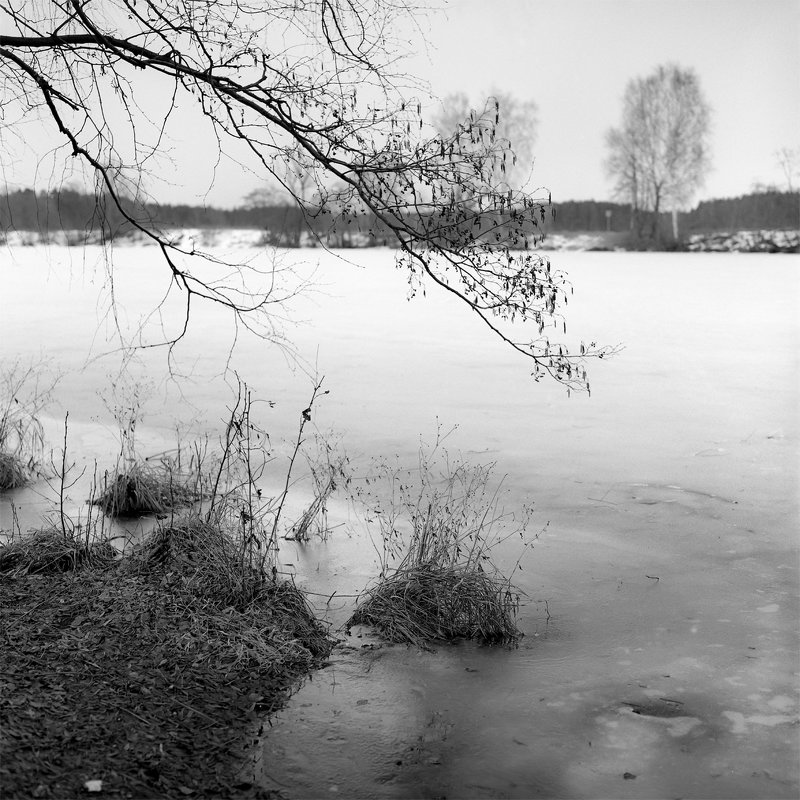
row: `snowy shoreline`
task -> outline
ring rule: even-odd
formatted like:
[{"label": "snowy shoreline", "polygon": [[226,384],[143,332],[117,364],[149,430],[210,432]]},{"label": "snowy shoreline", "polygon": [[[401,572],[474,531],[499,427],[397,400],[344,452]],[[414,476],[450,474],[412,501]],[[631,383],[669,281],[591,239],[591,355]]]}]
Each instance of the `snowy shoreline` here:
[{"label": "snowy shoreline", "polygon": [[[690,252],[796,253],[800,253],[800,230],[740,230],[742,231],[695,234],[689,237],[683,249]],[[253,228],[187,228],[170,230],[166,233],[173,244],[190,248],[206,248],[217,247],[227,249],[281,246],[267,230]],[[11,230],[0,233],[0,245],[10,248],[44,245],[77,247],[88,245],[101,245],[105,243],[100,233],[78,230],[56,231],[50,233]],[[546,251],[628,250],[619,233],[587,232],[583,233],[554,233],[546,236],[536,249]],[[113,244],[120,246],[150,246],[156,242],[138,231],[113,238]],[[374,246],[367,236],[353,233],[349,246],[359,249]],[[311,249],[323,246],[308,233],[301,237],[301,247]]]},{"label": "snowy shoreline", "polygon": [[688,241],[687,249],[692,252],[727,252],[796,253],[800,252],[800,230],[759,230],[755,231],[740,231],[732,233],[699,234],[691,236]]}]

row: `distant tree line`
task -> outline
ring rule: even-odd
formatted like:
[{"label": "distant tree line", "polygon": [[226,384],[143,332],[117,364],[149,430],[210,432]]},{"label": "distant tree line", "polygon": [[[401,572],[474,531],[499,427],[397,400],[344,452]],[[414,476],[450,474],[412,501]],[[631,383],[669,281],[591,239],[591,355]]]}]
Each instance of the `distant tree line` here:
[{"label": "distant tree line", "polygon": [[36,192],[30,189],[13,191],[0,196],[0,235],[12,230],[38,233],[45,236],[61,231],[72,232],[74,240],[103,238],[111,240],[132,234],[135,230],[122,211],[141,221],[145,227],[163,231],[188,228],[213,229],[256,229],[264,231],[264,242],[290,247],[318,241],[328,246],[340,247],[387,244],[391,233],[371,216],[349,217],[324,209],[312,215],[294,203],[244,206],[232,209],[180,204],[176,205],[147,203],[122,198],[123,211],[105,195],[90,194],[67,188],[45,192]]},{"label": "distant tree line", "polygon": [[[130,211],[160,230],[180,228],[243,228],[264,230],[264,241],[287,247],[317,241],[329,246],[340,247],[388,244],[390,238],[387,231],[371,216],[350,216],[326,208],[312,216],[295,205],[252,205],[231,209],[222,209],[208,206],[139,204],[130,199]],[[117,207],[100,197],[70,188],[38,193],[29,189],[10,192],[0,196],[0,233],[16,230],[46,234],[63,231],[102,235],[110,239],[130,233],[132,228]],[[680,213],[680,229],[684,238],[696,233],[758,229],[797,229],[800,225],[800,192],[765,191],[732,198],[704,201],[691,211]],[[556,204],[542,221],[541,229],[532,228],[527,232],[532,236],[540,236],[545,232],[634,232],[634,220],[630,204],[592,201],[569,201]],[[485,215],[483,226],[473,231],[476,237],[490,238],[495,230],[502,230],[503,214]],[[672,234],[672,219],[670,213],[662,213],[661,223],[665,240]]]},{"label": "distant tree line", "polygon": [[[745,195],[735,198],[715,199],[701,202],[693,209],[687,212],[679,212],[680,229],[684,238],[695,233],[757,229],[798,229],[800,225],[800,192],[767,191]],[[547,227],[551,232],[595,232],[599,231],[634,232],[635,220],[630,204],[588,201],[570,201],[555,204],[555,212],[552,220]],[[661,233],[666,240],[672,237],[672,215],[665,211],[660,216]]]},{"label": "distant tree line", "polygon": [[[3,230],[12,229],[30,231],[83,230],[92,231],[104,229],[112,235],[124,228],[125,220],[121,211],[113,203],[106,203],[104,197],[68,189],[40,192],[27,189],[6,194],[0,202],[0,224]],[[147,204],[143,207],[123,198],[122,205],[128,205],[131,212],[143,217],[152,225],[167,228],[260,228],[266,224],[291,225],[302,215],[298,207],[240,208],[229,210],[206,206]]]},{"label": "distant tree line", "polygon": [[800,229],[800,191],[787,192],[769,191],[761,193],[753,193],[738,198],[707,201],[700,203],[695,209],[684,216],[686,226],[693,232],[709,232],[717,230],[738,230],[759,228],[790,229]]}]

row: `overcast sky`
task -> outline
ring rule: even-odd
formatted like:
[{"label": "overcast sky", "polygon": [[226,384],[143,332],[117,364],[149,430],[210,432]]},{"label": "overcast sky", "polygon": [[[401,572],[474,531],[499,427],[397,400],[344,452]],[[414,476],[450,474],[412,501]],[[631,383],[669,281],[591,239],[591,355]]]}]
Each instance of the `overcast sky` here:
[{"label": "overcast sky", "polygon": [[[649,74],[658,64],[671,62],[695,70],[712,110],[712,171],[695,200],[746,194],[756,182],[780,184],[785,182],[774,154],[782,147],[800,148],[800,0],[449,0],[441,11],[422,19],[428,42],[413,40],[404,70],[428,82],[437,97],[461,90],[473,98],[483,97],[493,86],[510,92],[521,100],[533,100],[539,107],[539,122],[532,187],[549,188],[555,201],[611,198],[611,184],[604,172],[604,135],[608,128],[619,124],[625,85],[632,78]],[[173,142],[173,152],[182,156],[175,176],[153,193],[162,201],[234,206],[260,182],[228,162],[215,169],[214,153],[201,151],[188,125],[185,142]],[[19,171],[3,157],[3,173],[11,188],[30,185],[32,170]],[[39,187],[53,186],[66,177],[62,167],[41,163],[37,177]],[[32,152],[37,138],[29,128],[23,138]]]},{"label": "overcast sky", "polygon": [[[749,192],[755,182],[780,183],[784,180],[774,154],[781,147],[800,147],[800,0],[450,0],[441,12],[429,14],[422,26],[427,32],[427,47],[420,42],[405,69],[428,82],[437,97],[463,90],[473,99],[486,94],[494,85],[511,92],[521,100],[534,100],[540,111],[533,184],[549,188],[555,200],[610,198],[612,186],[603,169],[605,131],[620,122],[623,96],[628,80],[649,74],[659,64],[673,62],[695,70],[712,110],[712,171],[696,199],[737,196]],[[208,196],[209,201],[231,204],[243,194],[235,185],[217,187]]]},{"label": "overcast sky", "polygon": [[[495,85],[524,100],[535,100],[540,113],[533,184],[549,188],[555,200],[611,198],[611,185],[603,170],[605,131],[620,122],[623,96],[628,79],[649,74],[660,63],[672,62],[695,70],[712,110],[712,171],[696,199],[736,196],[750,191],[754,182],[777,183],[784,181],[774,155],[780,147],[800,147],[800,0],[450,0],[443,12],[430,14],[423,26],[429,28],[427,47],[416,47],[418,55],[408,60],[407,71],[428,81],[435,96],[463,90],[471,97],[482,96]],[[212,195],[235,201],[235,192]]]},{"label": "overcast sky", "polygon": [[429,55],[414,59],[413,65],[439,95],[461,90],[471,95],[497,85],[538,104],[540,121],[533,182],[550,188],[555,199],[609,199],[611,186],[603,170],[605,130],[619,124],[625,85],[632,77],[645,76],[661,63],[672,62],[695,70],[712,111],[712,146],[713,170],[697,199],[746,194],[754,182],[777,183],[783,180],[773,154],[780,147],[800,147],[800,0],[491,0],[452,0],[445,15],[432,18]]}]

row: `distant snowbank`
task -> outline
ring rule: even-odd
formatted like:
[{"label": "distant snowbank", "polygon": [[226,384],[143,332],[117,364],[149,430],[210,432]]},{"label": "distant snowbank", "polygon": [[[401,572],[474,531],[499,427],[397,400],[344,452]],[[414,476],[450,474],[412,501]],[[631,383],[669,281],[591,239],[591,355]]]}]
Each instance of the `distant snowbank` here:
[{"label": "distant snowbank", "polygon": [[535,249],[549,251],[586,251],[614,249],[615,243],[620,237],[619,235],[600,232],[596,233],[587,232],[566,234],[548,233],[544,240]]},{"label": "distant snowbank", "polygon": [[[223,249],[275,247],[279,248],[296,247],[297,241],[302,248],[312,248],[324,246],[331,248],[360,248],[385,245],[383,241],[377,242],[366,234],[358,231],[347,231],[343,234],[329,233],[320,238],[307,231],[272,232],[265,229],[249,228],[176,228],[162,232],[171,243],[188,250],[216,248]],[[4,233],[0,230],[0,244],[9,247],[21,247],[43,245],[77,247],[91,245],[98,246],[110,243],[97,231],[71,230],[47,232],[10,230]],[[155,240],[139,230],[113,236],[113,246],[150,246],[155,244]]]},{"label": "distant snowbank", "polygon": [[[188,248],[194,246],[200,248],[218,247],[229,248],[266,246],[265,230],[253,229],[197,229],[177,229],[168,232],[168,238],[174,244]],[[40,245],[65,246],[107,245],[100,233],[78,230],[56,231],[44,234],[39,232],[9,230],[4,237],[0,232],[0,242],[9,247],[22,247]],[[154,240],[139,231],[118,236],[113,239],[114,246],[149,246],[155,244]]]},{"label": "distant snowbank", "polygon": [[698,234],[689,238],[688,249],[695,252],[763,252],[772,253],[776,252],[795,253],[800,253],[800,231],[784,231],[757,230],[759,231],[741,231],[733,233]]},{"label": "distant snowbank", "polygon": [[[688,241],[687,250],[697,252],[725,252],[800,253],[800,231],[768,230],[692,235]],[[264,229],[238,229],[188,228],[171,230],[168,235],[173,243],[188,249],[219,248],[229,250],[240,248],[261,248],[269,246],[282,246],[282,242],[271,241],[269,234]],[[103,243],[99,234],[82,231],[59,231],[47,234],[37,232],[12,230],[0,235],[0,244],[12,248],[38,245],[69,246],[99,245]],[[580,251],[626,249],[619,244],[624,235],[598,232],[571,234],[548,234],[536,249],[546,251]],[[113,239],[114,246],[146,246],[154,244],[153,240],[138,231]],[[353,232],[347,242],[349,246],[360,248],[370,246],[368,236]],[[306,247],[320,246],[317,240],[305,233],[301,237],[301,246]],[[328,242],[329,247],[343,246],[339,243]]]}]

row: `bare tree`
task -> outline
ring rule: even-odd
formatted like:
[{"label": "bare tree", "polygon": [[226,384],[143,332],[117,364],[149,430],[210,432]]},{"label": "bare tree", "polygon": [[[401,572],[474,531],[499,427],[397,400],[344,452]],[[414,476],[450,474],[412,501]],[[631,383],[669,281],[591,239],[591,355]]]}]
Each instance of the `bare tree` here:
[{"label": "bare tree", "polygon": [[686,205],[703,182],[709,167],[709,129],[711,112],[694,71],[670,64],[659,66],[649,77],[630,80],[625,91],[621,126],[608,131],[606,138],[608,153],[606,165],[608,173],[615,181],[615,191],[618,197],[629,200],[632,208],[632,222],[640,236],[644,229],[642,212],[650,212],[650,238],[660,238],[659,217],[662,210],[671,210],[673,215],[673,236],[678,238],[677,211]]},{"label": "bare tree", "polygon": [[784,175],[786,183],[786,190],[791,193],[796,190],[796,186],[795,182],[800,178],[800,147],[782,147],[775,152],[775,159]]},{"label": "bare tree", "polygon": [[281,196],[280,191],[272,185],[264,185],[250,191],[242,198],[242,207],[246,209],[252,209],[275,206],[278,206],[285,202],[286,198]]},{"label": "bare tree", "polygon": [[465,92],[452,93],[442,98],[440,111],[434,116],[433,123],[440,136],[447,137],[462,128],[471,128],[483,131],[487,137],[503,140],[508,143],[510,151],[501,167],[501,175],[508,185],[516,189],[523,187],[527,184],[532,173],[534,156],[533,151],[536,139],[538,123],[538,109],[535,101],[519,99],[509,92],[493,87],[484,102],[473,106]]},{"label": "bare tree", "polygon": [[[256,293],[243,278],[234,292],[225,270],[219,282],[199,277],[208,273],[187,267],[187,258],[214,257],[181,247],[145,221],[122,197],[124,185],[134,183],[163,150],[162,139],[183,104],[192,102],[221,149],[246,151],[269,179],[281,183],[308,214],[323,214],[333,206],[350,215],[365,214],[396,238],[401,265],[408,270],[410,282],[426,280],[457,297],[508,345],[532,359],[536,376],[548,374],[573,387],[586,387],[584,357],[607,352],[593,347],[574,355],[548,338],[543,329],[564,324],[560,312],[567,286],[564,275],[552,269],[547,259],[526,251],[544,213],[542,202],[508,187],[500,178],[512,153],[507,142],[474,123],[446,136],[426,137],[419,103],[408,96],[407,80],[391,71],[398,49],[389,35],[398,19],[414,14],[404,0],[79,0],[0,1],[0,76],[5,119],[39,114],[54,127],[71,154],[90,165],[104,194],[132,224],[159,245],[176,288],[185,294],[186,329],[192,298],[200,297],[226,306],[245,326],[277,300],[270,292]],[[287,165],[312,174],[319,196],[310,204],[287,178]],[[152,97],[165,101],[160,118],[152,119]]]},{"label": "bare tree", "polygon": [[[775,157],[778,164],[784,174],[786,185],[786,190],[790,193],[797,192],[797,185],[796,181],[800,180],[800,147],[783,147],[775,152]],[[798,225],[800,229],[800,195],[797,199]]]}]

